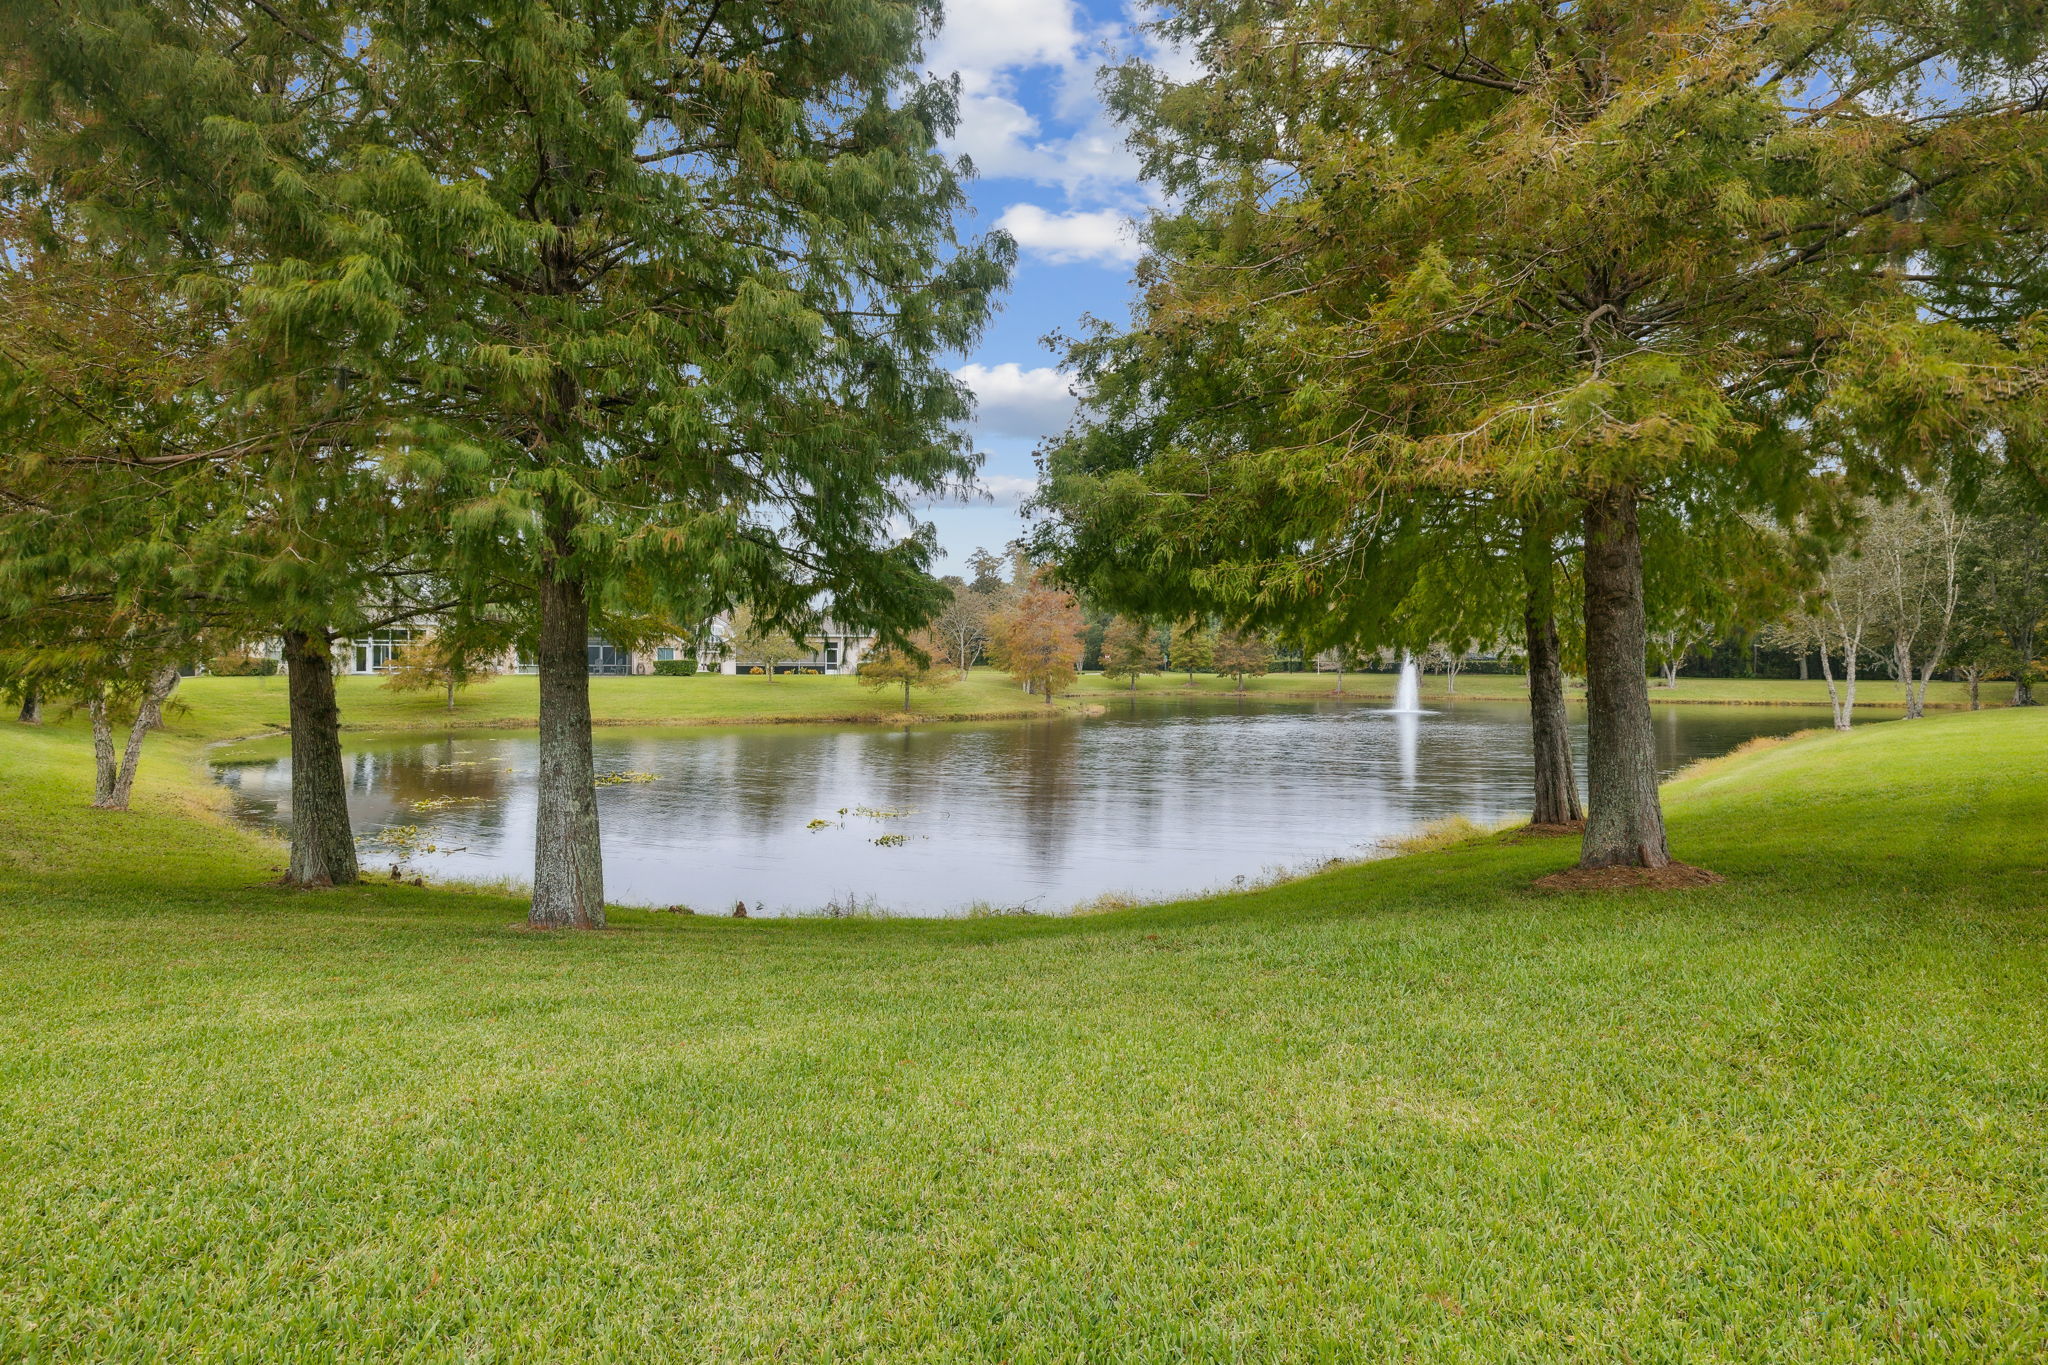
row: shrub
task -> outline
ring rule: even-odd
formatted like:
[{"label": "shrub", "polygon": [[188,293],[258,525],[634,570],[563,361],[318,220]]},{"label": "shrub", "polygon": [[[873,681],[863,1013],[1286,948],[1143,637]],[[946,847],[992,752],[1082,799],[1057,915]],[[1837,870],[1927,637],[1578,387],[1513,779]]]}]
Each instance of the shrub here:
[{"label": "shrub", "polygon": [[654,674],[658,676],[691,676],[698,672],[698,663],[693,657],[669,660],[656,660],[653,664]]},{"label": "shrub", "polygon": [[206,667],[208,673],[217,676],[235,677],[258,676],[272,676],[276,674],[279,666],[277,660],[253,655],[244,651],[234,651],[209,660]]}]

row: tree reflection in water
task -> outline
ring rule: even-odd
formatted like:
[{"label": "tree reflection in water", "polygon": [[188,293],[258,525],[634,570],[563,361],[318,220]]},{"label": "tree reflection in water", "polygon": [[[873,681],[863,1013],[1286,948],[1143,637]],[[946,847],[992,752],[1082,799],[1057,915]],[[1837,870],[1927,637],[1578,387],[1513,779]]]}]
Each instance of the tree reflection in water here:
[{"label": "tree reflection in water", "polygon": [[[1451,814],[1491,823],[1525,811],[1530,774],[1527,716],[1519,705],[1464,702],[1421,716],[1389,716],[1375,704],[1175,698],[1120,704],[1101,717],[893,728],[782,726],[596,731],[598,771],[652,773],[660,780],[600,787],[608,891],[621,902],[723,909],[741,898],[771,914],[813,912],[833,901],[910,914],[954,913],[977,904],[1059,911],[1112,892],[1145,899],[1201,891],[1335,857],[1369,856],[1381,842]],[[531,733],[474,731],[440,735],[346,736],[352,818],[359,833],[410,824],[444,852],[414,862],[435,877],[523,880],[530,868],[536,754]],[[1751,739],[1819,724],[1821,714],[1793,708],[1662,707],[1656,730],[1666,771]],[[245,818],[275,824],[289,818],[288,759],[220,768]]]}]

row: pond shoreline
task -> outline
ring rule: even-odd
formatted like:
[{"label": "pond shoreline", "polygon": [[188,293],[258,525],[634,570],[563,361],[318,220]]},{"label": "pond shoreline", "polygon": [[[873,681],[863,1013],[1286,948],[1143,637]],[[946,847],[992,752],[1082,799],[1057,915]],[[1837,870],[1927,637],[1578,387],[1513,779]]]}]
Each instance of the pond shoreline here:
[{"label": "pond shoreline", "polygon": [[[1050,724],[917,725],[664,723],[615,717],[595,731],[609,901],[718,914],[744,901],[751,916],[923,918],[971,910],[1054,913],[1206,896],[1386,853],[1385,845],[1452,816],[1488,828],[1526,816],[1530,761],[1526,710],[1520,702],[1457,696],[1419,715],[1393,715],[1378,701],[1250,695],[1224,703],[1155,694],[1148,704],[1059,706]],[[352,825],[365,846],[388,844],[401,875],[497,885],[526,874],[535,819],[536,732],[509,716],[492,725],[361,729],[346,742]],[[1820,723],[1826,712],[1720,708],[1665,711],[1656,741],[1666,773],[1754,737]],[[289,763],[274,731],[266,741],[212,750],[215,778],[233,791],[240,818],[275,829],[290,819]],[[1316,754],[1315,779],[1304,781],[1303,755]]]}]

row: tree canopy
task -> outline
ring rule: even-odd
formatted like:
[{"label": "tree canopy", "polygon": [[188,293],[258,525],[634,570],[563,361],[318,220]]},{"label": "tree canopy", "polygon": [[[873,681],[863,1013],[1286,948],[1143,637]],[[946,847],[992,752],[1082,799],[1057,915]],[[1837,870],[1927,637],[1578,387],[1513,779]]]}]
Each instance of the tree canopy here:
[{"label": "tree canopy", "polygon": [[[1186,607],[1278,623],[1309,646],[1350,636],[1464,638],[1472,615],[1500,617],[1500,575],[1463,571],[1520,523],[1573,529],[1591,704],[1589,865],[1666,861],[1645,690],[1646,574],[1723,580],[1755,514],[1827,538],[1854,491],[1896,492],[1942,468],[1980,463],[1992,432],[2008,460],[2024,461],[2037,442],[2042,340],[2002,286],[2041,229],[2039,180],[2021,172],[2048,151],[2040,24],[2009,4],[1843,4],[1840,0],[1558,5],[1189,0],[1158,21],[1162,36],[1196,51],[1202,70],[1179,84],[1138,63],[1122,70],[1114,99],[1170,209],[1152,222],[1134,326],[1097,325],[1071,349],[1085,401],[1076,429],[1047,453],[1044,503],[1058,514],[1044,547],[1093,592],[1147,612]],[[1950,297],[1981,268],[1980,317]]]}]

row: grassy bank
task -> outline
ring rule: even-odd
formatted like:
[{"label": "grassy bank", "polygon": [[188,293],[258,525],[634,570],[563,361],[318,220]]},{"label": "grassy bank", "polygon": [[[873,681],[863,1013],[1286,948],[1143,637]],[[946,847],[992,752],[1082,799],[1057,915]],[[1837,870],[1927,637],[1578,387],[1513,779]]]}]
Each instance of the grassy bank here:
[{"label": "grassy bank", "polygon": [[1729,884],[1653,897],[1536,895],[1529,881],[1573,856],[1568,842],[1493,840],[1236,896],[1073,921],[764,922],[622,913],[606,935],[531,936],[511,900],[402,885],[290,894],[266,885],[272,847],[211,819],[190,726],[155,747],[133,816],[87,813],[86,747],[77,729],[0,729],[0,1359],[1603,1360],[2034,1360],[2044,1351],[2048,970],[2048,713],[2004,710],[1816,737],[1710,765],[1669,789],[1675,846]]},{"label": "grassy bank", "polygon": [[[599,677],[591,680],[593,713],[601,724],[720,724],[775,721],[901,721],[900,690],[877,691],[848,676],[749,677],[708,675],[696,677]],[[529,675],[491,678],[459,694],[451,711],[440,693],[395,693],[370,677],[347,677],[338,682],[344,725],[356,729],[431,728],[489,725],[530,726],[537,720],[537,680]],[[1051,708],[994,670],[982,668],[949,688],[913,692],[910,715],[924,720],[966,720],[1032,716],[1129,698],[1130,689],[1090,674]],[[285,726],[287,711],[284,679],[204,677],[186,680],[176,694],[193,723],[218,736],[251,734]],[[1677,689],[1651,688],[1655,702],[1825,706],[1828,698],[1822,682],[1682,679]],[[1191,687],[1182,674],[1140,679],[1139,697],[1162,700],[1234,696],[1234,680],[1199,674]],[[1334,695],[1335,677],[1327,674],[1274,674],[1247,680],[1247,694],[1271,698],[1322,698]],[[1526,684],[1521,676],[1462,674],[1454,696],[1469,700],[1525,700]],[[1346,674],[1343,695],[1361,699],[1390,699],[1393,677],[1381,674]],[[1859,708],[1878,714],[1904,705],[1894,684],[1867,681],[1859,690]],[[1953,709],[1968,704],[1961,684],[1935,683],[1930,692],[1930,706]],[[1423,680],[1424,701],[1443,701],[1445,680],[1432,674]],[[2004,705],[2011,684],[1988,684],[1983,691],[1987,706]]]}]

